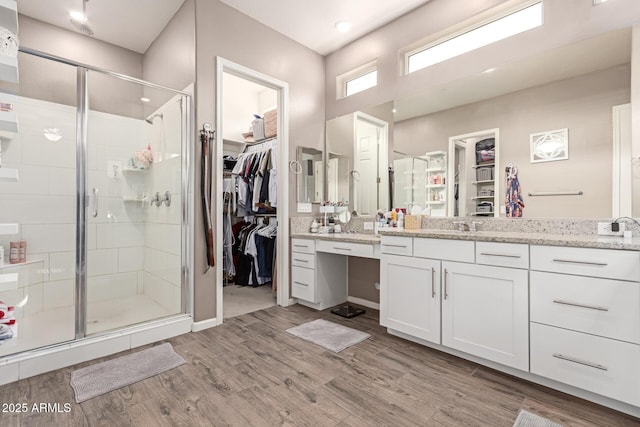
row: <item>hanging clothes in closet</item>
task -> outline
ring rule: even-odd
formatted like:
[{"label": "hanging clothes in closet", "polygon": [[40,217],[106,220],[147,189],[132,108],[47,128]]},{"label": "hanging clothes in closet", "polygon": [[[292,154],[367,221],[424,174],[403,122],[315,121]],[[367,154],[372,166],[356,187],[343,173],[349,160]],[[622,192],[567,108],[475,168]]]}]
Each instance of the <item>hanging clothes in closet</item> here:
[{"label": "hanging clothes in closet", "polygon": [[246,216],[258,213],[274,213],[277,207],[276,174],[276,140],[272,140],[260,145],[252,145],[247,147],[247,151],[240,153],[236,164],[232,172],[232,178],[235,182],[237,193],[236,216]]},{"label": "hanging clothes in closet", "polygon": [[233,251],[234,257],[237,261],[235,283],[244,286],[258,286],[273,282],[273,266],[275,262],[275,244],[277,233],[277,226],[274,224],[259,224],[246,223],[237,230],[234,238]]}]

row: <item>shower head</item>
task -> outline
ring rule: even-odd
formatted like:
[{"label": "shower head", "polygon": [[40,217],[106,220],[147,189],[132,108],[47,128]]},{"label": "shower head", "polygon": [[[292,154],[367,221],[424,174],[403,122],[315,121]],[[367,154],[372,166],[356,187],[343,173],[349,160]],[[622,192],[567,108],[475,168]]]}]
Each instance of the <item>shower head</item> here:
[{"label": "shower head", "polygon": [[88,0],[82,0],[82,15],[73,15],[72,13],[72,17],[70,20],[71,24],[80,32],[88,36],[93,36],[94,32],[87,22],[86,11],[86,4]]},{"label": "shower head", "polygon": [[146,122],[153,125],[153,121],[156,117],[160,117],[161,120],[163,120],[163,114],[161,113],[157,114],[154,114],[150,116],[145,119]]}]

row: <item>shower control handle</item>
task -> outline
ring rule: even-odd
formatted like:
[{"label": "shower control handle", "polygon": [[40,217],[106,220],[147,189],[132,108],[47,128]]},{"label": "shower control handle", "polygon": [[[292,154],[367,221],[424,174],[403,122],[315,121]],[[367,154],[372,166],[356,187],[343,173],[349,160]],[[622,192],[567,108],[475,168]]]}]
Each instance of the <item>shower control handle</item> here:
[{"label": "shower control handle", "polygon": [[94,218],[98,216],[98,199],[99,189],[97,188],[93,188],[92,192],[93,194],[93,198],[92,215]]}]

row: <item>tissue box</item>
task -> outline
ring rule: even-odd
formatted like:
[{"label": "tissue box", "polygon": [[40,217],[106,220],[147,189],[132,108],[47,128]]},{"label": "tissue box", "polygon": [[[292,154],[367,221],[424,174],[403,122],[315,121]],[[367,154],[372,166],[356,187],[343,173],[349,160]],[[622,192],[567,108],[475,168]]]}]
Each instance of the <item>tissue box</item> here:
[{"label": "tissue box", "polygon": [[404,222],[404,227],[406,230],[410,230],[421,229],[422,217],[422,215],[405,215]]}]

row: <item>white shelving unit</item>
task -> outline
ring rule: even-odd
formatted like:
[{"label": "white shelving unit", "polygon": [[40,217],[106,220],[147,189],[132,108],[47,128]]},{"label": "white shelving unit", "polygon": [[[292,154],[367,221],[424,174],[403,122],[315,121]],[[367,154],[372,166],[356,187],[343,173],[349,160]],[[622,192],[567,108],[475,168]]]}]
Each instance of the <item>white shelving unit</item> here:
[{"label": "white shelving unit", "polygon": [[[12,33],[17,35],[18,31],[17,1],[13,0],[0,0],[0,27],[4,27]],[[18,65],[17,58],[4,55],[0,55],[0,80],[1,80],[13,83],[18,83]]]},{"label": "white shelving unit", "polygon": [[18,170],[4,167],[0,167],[0,182],[18,182],[19,176]]},{"label": "white shelving unit", "polygon": [[[5,224],[0,224],[0,235],[13,235],[18,234],[19,230],[19,225],[16,223],[3,223]],[[2,267],[1,263],[0,267]]]},{"label": "white shelving unit", "polygon": [[5,112],[0,110],[0,139],[10,140],[14,139],[18,132],[18,121],[17,114],[12,111]]},{"label": "white shelving unit", "polygon": [[150,169],[146,168],[145,169],[139,168],[134,168],[129,167],[121,169],[123,170],[121,171],[126,174],[136,174],[145,173]]},{"label": "white shelving unit", "polygon": [[430,207],[432,216],[446,216],[447,212],[446,200],[447,200],[446,176],[447,168],[447,153],[443,151],[426,152],[424,157],[427,161],[427,167],[425,171],[427,175],[426,196],[426,205]]},{"label": "white shelving unit", "polygon": [[16,290],[18,287],[18,273],[11,273],[9,274],[0,274],[0,292],[4,292]]}]

